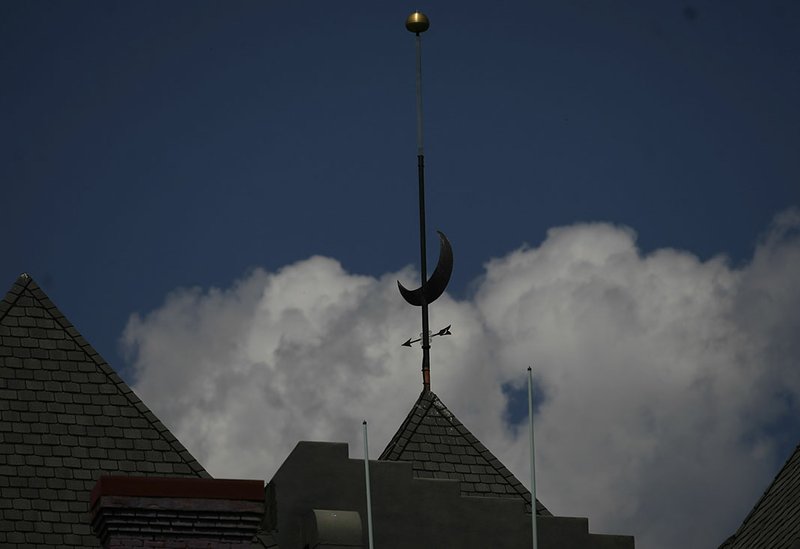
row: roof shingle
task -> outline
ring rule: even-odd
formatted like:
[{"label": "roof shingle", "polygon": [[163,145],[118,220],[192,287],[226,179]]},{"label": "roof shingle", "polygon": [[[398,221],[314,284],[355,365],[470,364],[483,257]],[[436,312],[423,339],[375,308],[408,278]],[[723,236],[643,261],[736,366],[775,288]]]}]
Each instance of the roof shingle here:
[{"label": "roof shingle", "polygon": [[[380,456],[378,460],[409,461],[413,463],[414,476],[418,478],[436,478],[460,480],[461,495],[487,497],[522,498],[526,504],[526,509],[530,512],[531,494],[520,482],[448,409],[434,392],[426,389],[422,393],[401,426]],[[537,514],[551,516],[550,512],[537,499]]]},{"label": "roof shingle", "polygon": [[5,547],[98,547],[98,542],[90,530],[88,511],[90,491],[101,474],[210,477],[206,471],[77,331],[28,275],[21,275],[0,303],[0,495],[0,546]]},{"label": "roof shingle", "polygon": [[795,549],[800,547],[800,446],[799,444],[735,533],[721,545],[719,549]]}]

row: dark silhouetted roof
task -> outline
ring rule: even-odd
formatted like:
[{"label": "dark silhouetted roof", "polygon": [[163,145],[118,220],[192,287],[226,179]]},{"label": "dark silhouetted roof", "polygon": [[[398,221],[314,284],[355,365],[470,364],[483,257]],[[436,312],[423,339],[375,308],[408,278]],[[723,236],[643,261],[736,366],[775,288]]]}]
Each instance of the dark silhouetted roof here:
[{"label": "dark silhouetted roof", "polygon": [[280,549],[274,539],[273,533],[269,533],[260,531],[253,542],[254,546],[257,546],[254,544],[261,544],[257,545],[268,549]]},{"label": "dark silhouetted roof", "polygon": [[800,445],[798,445],[792,454],[736,532],[721,545],[720,549],[800,549]]},{"label": "dark silhouetted roof", "polygon": [[[434,392],[424,390],[401,426],[378,460],[409,461],[413,463],[414,476],[420,478],[459,479],[462,495],[490,497],[521,498],[526,502],[526,507],[530,512],[531,494],[520,482],[447,408]],[[537,514],[542,515],[552,514],[537,500]]]},{"label": "dark silhouetted roof", "polygon": [[101,474],[210,477],[206,471],[85,340],[29,276],[22,274],[0,303],[0,495],[0,546],[11,548],[80,546],[97,548],[98,542],[90,530],[88,510],[90,491]]}]

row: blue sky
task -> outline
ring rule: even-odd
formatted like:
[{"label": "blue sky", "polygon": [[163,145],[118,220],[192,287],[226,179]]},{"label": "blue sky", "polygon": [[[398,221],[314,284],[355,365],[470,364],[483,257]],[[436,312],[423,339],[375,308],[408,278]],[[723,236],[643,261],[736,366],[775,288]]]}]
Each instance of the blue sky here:
[{"label": "blue sky", "polygon": [[[431,30],[424,35],[424,88],[429,242],[435,243],[435,228],[446,232],[454,246],[456,268],[448,291],[456,301],[478,302],[490,273],[484,265],[493,258],[509,261],[523,245],[545,249],[549,229],[594,221],[634,230],[640,255],[671,247],[705,262],[723,253],[730,271],[747,268],[777,215],[800,205],[800,41],[800,6],[795,2],[522,2],[413,5],[406,3],[132,2],[6,2],[0,6],[0,138],[4,244],[0,276],[9,286],[20,272],[29,272],[107,360],[134,384],[141,366],[143,341],[131,335],[131,314],[146,324],[178,288],[231,288],[260,269],[270,274],[317,255],[336,259],[347,273],[377,279],[418,263],[413,36],[402,27],[406,15],[419,7],[431,17]],[[140,354],[124,352],[123,333],[138,342]],[[774,468],[785,456],[785,439],[768,459]],[[777,414],[784,439],[799,438]],[[396,333],[398,343],[414,334]]]},{"label": "blue sky", "polygon": [[[161,4],[14,2],[2,6],[2,132],[4,199],[3,233],[16,236],[7,245],[1,271],[9,284],[20,271],[31,271],[109,359],[116,357],[116,340],[131,312],[153,308],[177,286],[224,284],[253,266],[275,267],[316,254],[331,255],[355,272],[378,273],[417,261],[414,117],[413,38],[401,25],[409,8],[402,3],[333,5],[258,2]],[[800,201],[800,125],[797,6],[793,3],[695,3],[693,20],[677,4],[618,2],[600,8],[589,2],[553,3],[461,4],[456,11],[437,3],[427,9],[434,26],[425,36],[424,68],[429,226],[445,230],[456,248],[457,266],[450,290],[462,294],[487,260],[522,244],[542,241],[546,228],[572,222],[601,220],[635,227],[644,250],[667,246],[690,250],[704,257],[724,252],[737,261],[747,257],[774,214]]]}]

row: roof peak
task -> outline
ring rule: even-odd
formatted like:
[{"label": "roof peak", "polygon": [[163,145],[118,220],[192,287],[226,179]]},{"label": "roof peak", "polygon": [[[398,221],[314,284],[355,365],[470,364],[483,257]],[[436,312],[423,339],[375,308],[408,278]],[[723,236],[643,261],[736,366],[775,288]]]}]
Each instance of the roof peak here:
[{"label": "roof peak", "polygon": [[[434,478],[460,480],[462,495],[486,497],[521,498],[530,510],[531,494],[514,475],[465,427],[430,388],[424,388],[407,416],[378,459],[396,461],[410,461],[413,465],[414,476],[418,478]],[[537,500],[537,514],[546,515],[552,514]]]},{"label": "roof peak", "polygon": [[[21,490],[34,509],[45,510],[53,533],[45,545],[94,547],[98,544],[88,525],[77,517],[88,511],[89,493],[100,474],[209,477],[208,473],[80,334],[29,275],[21,275],[0,302],[0,447],[13,449],[15,458],[0,469],[0,484]],[[35,529],[41,524],[24,519],[17,511],[0,509],[0,521],[25,540],[43,539]]]}]

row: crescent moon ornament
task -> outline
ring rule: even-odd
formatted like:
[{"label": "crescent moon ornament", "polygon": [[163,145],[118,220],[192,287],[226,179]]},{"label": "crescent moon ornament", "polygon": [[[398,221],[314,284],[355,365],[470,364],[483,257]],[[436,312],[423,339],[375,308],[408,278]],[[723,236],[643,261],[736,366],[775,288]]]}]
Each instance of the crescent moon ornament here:
[{"label": "crescent moon ornament", "polygon": [[450,280],[453,268],[453,256],[451,244],[444,233],[437,231],[440,241],[440,252],[438,261],[434,272],[424,285],[414,290],[409,290],[402,285],[399,281],[397,282],[399,290],[404,299],[410,304],[414,306],[422,306],[424,297],[424,304],[430,304],[441,296]]}]

